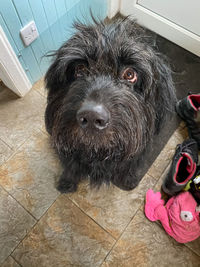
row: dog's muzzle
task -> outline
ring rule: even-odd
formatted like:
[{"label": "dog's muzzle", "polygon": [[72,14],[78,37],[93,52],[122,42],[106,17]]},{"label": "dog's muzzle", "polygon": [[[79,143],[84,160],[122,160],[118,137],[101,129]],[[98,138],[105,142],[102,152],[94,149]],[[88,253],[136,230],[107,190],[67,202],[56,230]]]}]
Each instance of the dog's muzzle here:
[{"label": "dog's muzzle", "polygon": [[110,114],[106,107],[104,105],[97,103],[93,101],[88,101],[84,102],[79,110],[78,110],[76,118],[77,118],[77,121],[81,128],[89,130],[102,130],[104,129],[108,126],[110,118]]}]

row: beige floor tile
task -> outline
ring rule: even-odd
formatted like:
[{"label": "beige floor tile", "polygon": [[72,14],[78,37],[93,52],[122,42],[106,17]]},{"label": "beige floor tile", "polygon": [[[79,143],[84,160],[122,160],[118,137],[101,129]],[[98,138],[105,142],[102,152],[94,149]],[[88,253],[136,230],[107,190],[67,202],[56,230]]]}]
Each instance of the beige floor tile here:
[{"label": "beige floor tile", "polygon": [[2,265],[2,267],[20,267],[20,266],[10,255]]},{"label": "beige floor tile", "polygon": [[184,141],[187,137],[187,129],[182,127],[183,126],[179,126],[177,130],[175,132],[171,137],[152,165],[148,171],[147,173],[153,177],[158,180],[161,176],[163,172],[168,165],[171,161],[175,152],[176,146]]},{"label": "beige floor tile", "polygon": [[133,267],[144,266],[162,266],[171,266],[178,267],[199,266],[200,262],[200,258],[183,244],[179,244],[165,233],[164,229],[157,224],[158,223],[148,221],[140,209],[134,218],[114,247],[102,266],[104,267],[113,266],[124,266],[128,267],[129,266]]},{"label": "beige floor tile", "polygon": [[44,114],[46,103],[46,99],[32,89],[25,97],[21,98],[16,97],[11,91],[5,88],[4,90],[0,91],[0,138],[12,148],[15,149],[19,147],[32,133],[39,129],[44,128]]},{"label": "beige floor tile", "polygon": [[19,205],[17,201],[13,199],[10,195],[0,187],[0,266],[10,254],[13,250],[25,236],[27,233],[36,222],[32,216],[23,208]]},{"label": "beige floor tile", "polygon": [[2,141],[0,139],[0,166],[12,155],[13,151],[9,146]]},{"label": "beige floor tile", "polygon": [[44,79],[43,77],[33,85],[32,89],[37,91],[38,92],[43,96],[46,97],[47,95],[47,90],[45,88]]},{"label": "beige floor tile", "polygon": [[163,182],[169,171],[171,166],[171,162],[170,162],[162,174],[160,178],[156,184],[154,188],[154,190],[155,192],[160,191],[161,191],[161,189]]},{"label": "beige floor tile", "polygon": [[55,200],[59,194],[55,187],[55,180],[59,173],[60,166],[57,158],[53,150],[50,146],[49,139],[47,135],[40,131],[34,135],[26,142],[19,149],[14,156],[10,158],[7,162],[0,167],[0,184],[35,217],[39,219],[43,214]]},{"label": "beige floor tile", "polygon": [[200,236],[199,238],[193,241],[186,244],[185,245],[193,251],[200,256]]},{"label": "beige floor tile", "polygon": [[118,188],[113,186],[109,187],[103,186],[98,190],[90,189],[87,183],[81,184],[77,193],[71,194],[69,195],[70,199],[99,224],[110,233],[113,237],[118,238],[132,218],[141,204],[144,200],[144,196],[146,188],[153,187],[156,182],[152,177],[146,175],[142,180],[137,188],[131,191],[123,191]]},{"label": "beige floor tile", "polygon": [[115,240],[92,220],[71,202],[66,195],[61,195],[42,218],[39,222],[13,253],[13,257],[23,266],[39,267],[48,266],[58,267],[71,266],[100,266],[107,254],[114,244]]}]

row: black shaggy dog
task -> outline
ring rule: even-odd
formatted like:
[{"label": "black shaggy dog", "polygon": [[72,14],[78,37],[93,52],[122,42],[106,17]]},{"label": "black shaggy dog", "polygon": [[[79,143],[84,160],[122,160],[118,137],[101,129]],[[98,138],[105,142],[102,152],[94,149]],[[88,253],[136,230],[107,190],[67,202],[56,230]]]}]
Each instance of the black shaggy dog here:
[{"label": "black shaggy dog", "polygon": [[91,185],[99,186],[102,182],[111,183],[125,190],[130,190],[137,186],[141,178],[137,170],[145,161],[146,149],[159,132],[167,114],[173,111],[176,97],[169,67],[165,63],[160,54],[154,51],[147,42],[143,32],[131,19],[127,18],[110,24],[94,21],[93,25],[88,26],[80,23],[75,23],[76,32],[54,55],[54,60],[47,72],[45,79],[48,92],[48,101],[46,111],[46,129],[52,137],[53,143],[61,161],[64,169],[57,186],[58,190],[65,193],[76,191],[77,186],[81,179],[89,177]]}]

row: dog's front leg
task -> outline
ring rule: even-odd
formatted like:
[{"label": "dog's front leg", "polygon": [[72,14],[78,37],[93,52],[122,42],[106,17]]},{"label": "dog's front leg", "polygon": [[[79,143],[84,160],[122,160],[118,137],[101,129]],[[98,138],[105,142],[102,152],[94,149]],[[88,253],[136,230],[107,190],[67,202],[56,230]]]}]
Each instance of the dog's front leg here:
[{"label": "dog's front leg", "polygon": [[76,191],[79,183],[82,180],[87,177],[90,169],[90,167],[82,162],[80,160],[79,154],[75,154],[71,157],[67,157],[61,153],[59,153],[59,157],[61,162],[64,169],[57,184],[57,189],[62,193],[71,193]]},{"label": "dog's front leg", "polygon": [[83,176],[84,171],[82,167],[81,169],[80,163],[75,160],[67,158],[61,157],[60,156],[61,162],[62,164],[64,169],[62,174],[61,175],[57,184],[57,190],[61,192],[62,193],[68,193],[75,192],[79,183]]}]

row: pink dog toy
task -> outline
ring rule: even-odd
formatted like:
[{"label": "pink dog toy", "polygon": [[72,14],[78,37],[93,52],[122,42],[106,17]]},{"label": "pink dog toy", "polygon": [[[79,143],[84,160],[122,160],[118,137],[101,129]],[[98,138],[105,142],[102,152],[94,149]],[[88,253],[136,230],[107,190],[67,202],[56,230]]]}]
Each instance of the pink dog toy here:
[{"label": "pink dog toy", "polygon": [[192,241],[196,239],[200,236],[200,225],[199,210],[197,210],[197,204],[192,195],[188,192],[184,192],[180,194],[169,199],[166,205],[164,207],[164,200],[162,200],[160,192],[154,193],[153,190],[149,189],[146,194],[145,214],[148,219],[152,221],[160,220],[166,232],[175,239],[178,243],[186,243]]}]

